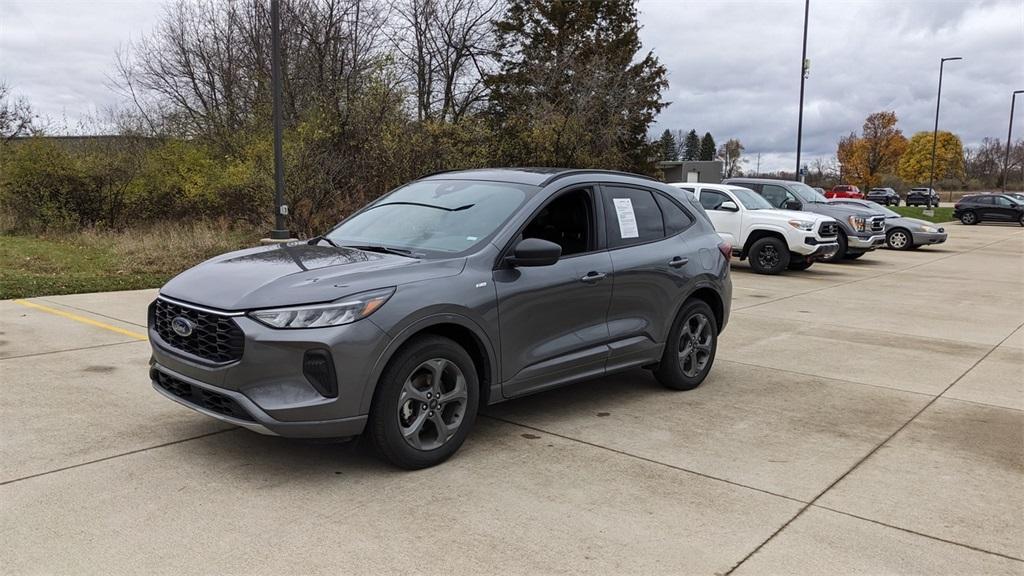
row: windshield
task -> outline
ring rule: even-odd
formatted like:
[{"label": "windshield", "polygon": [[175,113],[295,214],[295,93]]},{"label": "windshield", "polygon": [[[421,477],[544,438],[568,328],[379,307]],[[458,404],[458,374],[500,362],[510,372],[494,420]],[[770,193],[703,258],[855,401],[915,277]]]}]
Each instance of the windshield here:
[{"label": "windshield", "polygon": [[870,201],[866,201],[862,204],[878,212],[883,213],[888,218],[901,217],[900,214],[892,210],[877,203]]},{"label": "windshield", "polygon": [[385,247],[416,252],[421,251],[448,254],[463,252],[483,242],[498,230],[524,202],[537,187],[498,182],[449,180],[426,180],[412,183],[380,199],[369,207],[346,220],[326,235],[336,245]]},{"label": "windshield", "polygon": [[760,195],[746,188],[731,187],[729,189],[748,210],[773,209],[772,205]]},{"label": "windshield", "polygon": [[828,202],[824,196],[814,189],[801,182],[788,183],[788,188],[798,196],[805,202],[814,203],[823,203]]}]

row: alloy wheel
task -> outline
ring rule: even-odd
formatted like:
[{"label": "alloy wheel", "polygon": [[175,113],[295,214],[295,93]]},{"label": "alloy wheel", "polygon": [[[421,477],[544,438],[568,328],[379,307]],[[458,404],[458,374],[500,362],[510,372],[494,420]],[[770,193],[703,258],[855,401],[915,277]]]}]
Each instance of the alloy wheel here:
[{"label": "alloy wheel", "polygon": [[435,358],[424,362],[414,369],[403,385],[398,404],[398,415],[400,432],[409,445],[419,450],[431,450],[441,447],[457,432],[465,414],[468,397],[466,378],[459,367],[452,361],[442,358]]},{"label": "alloy wheel", "polygon": [[973,212],[966,212],[961,216],[961,221],[965,224],[973,224],[975,220],[975,216]]},{"label": "alloy wheel", "polygon": [[759,265],[764,268],[769,269],[775,268],[779,264],[780,256],[775,247],[770,244],[767,244],[762,247],[757,256]]},{"label": "alloy wheel", "polygon": [[889,238],[889,244],[891,248],[898,249],[902,249],[906,247],[908,243],[907,235],[904,232],[898,231],[891,234]]},{"label": "alloy wheel", "polygon": [[698,312],[687,318],[682,327],[678,349],[678,359],[682,372],[689,377],[694,377],[702,372],[706,367],[711,356],[713,339],[708,318],[702,313]]}]

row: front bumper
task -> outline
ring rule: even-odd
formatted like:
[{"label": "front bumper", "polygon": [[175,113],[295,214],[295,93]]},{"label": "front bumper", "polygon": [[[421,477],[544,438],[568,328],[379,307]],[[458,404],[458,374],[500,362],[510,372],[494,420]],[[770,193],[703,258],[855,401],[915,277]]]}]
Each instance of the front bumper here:
[{"label": "front bumper", "polygon": [[869,251],[884,245],[885,241],[885,234],[876,234],[878,235],[864,236],[848,236],[847,241],[848,249],[863,251]]},{"label": "front bumper", "polygon": [[[263,433],[283,436],[332,438],[358,435],[365,425],[368,409],[368,398],[372,398],[373,369],[392,338],[367,319],[338,327],[291,330],[273,329],[244,316],[232,316],[244,336],[241,359],[220,364],[209,362],[172,346],[150,325],[149,334],[152,350],[150,381],[165,396],[209,416]],[[321,392],[303,372],[306,353],[313,350],[329,351],[336,378],[336,392]],[[161,385],[160,374],[181,383],[169,387]],[[237,412],[221,409],[225,404],[237,407]]]},{"label": "front bumper", "polygon": [[939,244],[944,243],[947,239],[947,233],[945,232],[925,233],[927,232],[912,231],[913,241],[913,245],[922,245]]},{"label": "front bumper", "polygon": [[[333,420],[287,422],[274,419],[244,394],[215,387],[172,371],[154,362],[151,366],[150,376],[154,389],[166,397],[210,417],[262,434],[298,438],[345,438],[359,435],[363,431],[368,417],[364,415]],[[166,382],[168,377],[177,382],[171,387],[166,387],[160,382]],[[226,412],[221,406],[233,402],[234,408]],[[210,402],[207,398],[220,398],[218,402]],[[190,389],[186,395],[181,392],[183,388]]]},{"label": "front bumper", "polygon": [[803,245],[791,246],[791,251],[808,259],[815,260],[826,257],[836,252],[838,248],[838,244],[835,237],[822,238],[815,236],[809,236],[804,239]]}]

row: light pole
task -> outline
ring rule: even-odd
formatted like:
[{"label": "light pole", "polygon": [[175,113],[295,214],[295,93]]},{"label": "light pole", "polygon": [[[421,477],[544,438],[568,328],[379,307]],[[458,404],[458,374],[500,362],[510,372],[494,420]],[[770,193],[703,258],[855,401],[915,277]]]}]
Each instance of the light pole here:
[{"label": "light pole", "polygon": [[1024,93],[1024,90],[1017,90],[1012,93],[1008,132],[1005,155],[1004,156],[1004,164],[1002,182],[1002,192],[1006,193],[1008,174],[1008,167],[1010,148],[1011,148],[1013,119],[1016,95],[1019,94]]},{"label": "light pole", "polygon": [[801,163],[802,127],[805,84],[809,69],[808,62],[806,57],[809,7],[809,0],[805,0],[805,7],[801,64],[801,70],[800,89],[798,119],[798,128],[796,158],[796,163],[795,180],[802,181],[800,173]]},{"label": "light pole", "polygon": [[937,142],[937,133],[939,117],[939,112],[941,100],[941,92],[944,63],[947,61],[953,61],[962,60],[962,57],[948,57],[940,59],[940,69],[937,100],[936,107],[935,122],[933,132],[933,146],[931,158],[931,162],[928,197],[926,202],[926,211],[930,212],[931,208],[931,194],[933,189]]},{"label": "light pole", "polygon": [[275,227],[270,234],[271,240],[287,240],[290,236],[289,232],[285,227],[285,217],[287,213],[287,207],[284,203],[284,166],[282,144],[282,85],[280,56],[280,11],[279,0],[271,0],[271,32],[272,40],[271,71],[274,164],[275,200]]}]

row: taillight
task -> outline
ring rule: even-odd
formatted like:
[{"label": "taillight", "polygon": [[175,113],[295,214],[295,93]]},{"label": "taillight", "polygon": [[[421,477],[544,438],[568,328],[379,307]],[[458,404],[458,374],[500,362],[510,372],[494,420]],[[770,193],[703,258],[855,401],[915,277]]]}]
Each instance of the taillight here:
[{"label": "taillight", "polygon": [[731,260],[732,252],[732,245],[728,242],[723,241],[717,246],[725,258],[727,262]]}]

